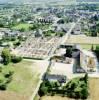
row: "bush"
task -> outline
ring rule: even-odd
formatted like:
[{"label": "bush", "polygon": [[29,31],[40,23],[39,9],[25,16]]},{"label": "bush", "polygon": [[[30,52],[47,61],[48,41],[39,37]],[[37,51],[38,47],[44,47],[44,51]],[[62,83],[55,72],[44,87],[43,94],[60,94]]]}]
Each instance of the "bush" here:
[{"label": "bush", "polygon": [[6,90],[6,84],[7,86],[6,82],[6,79],[1,73],[0,78],[0,90]]},{"label": "bush", "polygon": [[9,71],[9,72],[4,74],[5,78],[8,78],[12,76],[13,75],[13,71]]},{"label": "bush", "polygon": [[16,39],[16,37],[11,37],[11,41],[15,41]]},{"label": "bush", "polygon": [[19,40],[17,43],[16,41],[13,45],[16,47],[20,45],[21,43]]},{"label": "bush", "polygon": [[12,55],[11,60],[13,63],[18,63],[22,61],[22,57],[13,56]]},{"label": "bush", "polygon": [[45,86],[45,83],[42,83],[39,90],[38,94],[41,96],[42,96],[46,95],[48,91],[48,87]]},{"label": "bush", "polygon": [[7,85],[5,84],[0,84],[0,90],[6,90]]},{"label": "bush", "polygon": [[87,99],[87,98],[89,94],[87,89],[85,88],[87,87],[84,87],[81,92],[81,98],[83,99]]}]

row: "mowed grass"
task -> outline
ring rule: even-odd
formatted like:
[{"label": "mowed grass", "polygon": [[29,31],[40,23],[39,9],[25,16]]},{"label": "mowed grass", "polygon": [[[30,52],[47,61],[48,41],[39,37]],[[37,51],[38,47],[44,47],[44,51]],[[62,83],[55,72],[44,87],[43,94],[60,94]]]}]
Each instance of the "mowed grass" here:
[{"label": "mowed grass", "polygon": [[89,100],[99,100],[99,78],[89,78],[89,94],[90,92]]},{"label": "mowed grass", "polygon": [[29,29],[32,25],[33,24],[21,23],[13,27],[12,28],[12,29],[19,30],[24,29],[26,31],[30,30]]},{"label": "mowed grass", "polygon": [[[8,68],[9,70],[10,68],[13,69],[14,72],[12,81],[10,81],[12,82],[8,84],[7,90],[6,91],[8,96],[11,92],[12,92],[17,95],[19,94],[20,97],[20,95],[24,97],[24,98],[27,97],[29,98],[31,96],[35,89],[39,80],[39,73],[37,69],[36,68],[36,63],[35,65],[32,61],[28,61],[24,60],[21,62],[16,64],[12,64],[12,63],[7,66],[3,66],[6,67],[5,70],[6,72]],[[7,100],[11,100],[9,99],[4,99]],[[20,100],[19,97],[18,100]]]}]

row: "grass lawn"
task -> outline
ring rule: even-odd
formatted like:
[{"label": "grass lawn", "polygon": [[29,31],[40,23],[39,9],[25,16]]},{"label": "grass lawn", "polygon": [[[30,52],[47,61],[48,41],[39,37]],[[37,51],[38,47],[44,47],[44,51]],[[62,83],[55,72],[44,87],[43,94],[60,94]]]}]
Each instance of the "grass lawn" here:
[{"label": "grass lawn", "polygon": [[[6,71],[11,68],[12,69],[14,70],[13,81],[12,79],[11,83],[8,84],[7,90],[3,93],[4,92],[0,91],[1,92],[0,94],[0,98],[2,98],[2,95],[5,94],[6,97],[6,95],[10,97],[5,99],[4,100],[14,100],[11,98],[12,97],[15,95],[17,97],[13,97],[17,99],[13,99],[16,100],[28,100],[31,95],[36,87],[37,83],[39,80],[39,75],[40,75],[38,71],[38,69],[36,69],[36,64],[32,61],[27,61],[25,60],[24,62],[24,60],[20,63],[16,64],[12,64],[12,63],[7,66],[3,66],[5,67],[5,71]],[[12,96],[9,96],[10,95]],[[25,99],[22,99],[23,98]]]},{"label": "grass lawn", "polygon": [[90,95],[89,100],[99,100],[99,78],[89,78],[89,89]]},{"label": "grass lawn", "polygon": [[19,30],[23,28],[24,29],[26,30],[24,31],[28,31],[30,29],[28,28],[32,26],[32,24],[31,24],[22,23],[17,25],[16,26],[12,27],[12,29]]}]

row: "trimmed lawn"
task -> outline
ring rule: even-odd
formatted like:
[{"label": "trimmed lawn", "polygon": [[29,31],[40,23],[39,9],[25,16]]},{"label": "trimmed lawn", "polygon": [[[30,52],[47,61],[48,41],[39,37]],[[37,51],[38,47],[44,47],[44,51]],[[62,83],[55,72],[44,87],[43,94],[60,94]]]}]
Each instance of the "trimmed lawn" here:
[{"label": "trimmed lawn", "polygon": [[[11,97],[13,97],[13,95],[16,95],[15,100],[25,100],[25,99],[28,100],[29,98],[32,94],[36,87],[39,80],[39,74],[40,76],[38,69],[37,70],[37,65],[32,61],[28,61],[24,60],[21,62],[16,64],[12,64],[12,63],[7,66],[3,66],[5,67],[4,70],[5,71],[6,71],[11,68],[11,70],[12,68],[14,72],[12,81],[11,82],[10,84],[9,82],[7,89],[4,93],[5,95],[6,97],[6,95],[9,96],[9,98],[3,99],[6,100],[13,100]],[[2,98],[3,92],[4,91],[0,91],[2,95],[0,95],[0,98]],[[23,97],[24,99],[22,99]],[[5,93],[6,92],[6,94]]]}]

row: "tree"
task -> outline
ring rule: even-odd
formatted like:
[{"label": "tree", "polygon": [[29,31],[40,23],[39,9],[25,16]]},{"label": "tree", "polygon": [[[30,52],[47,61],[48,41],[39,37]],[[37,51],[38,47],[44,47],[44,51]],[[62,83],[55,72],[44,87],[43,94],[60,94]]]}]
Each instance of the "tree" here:
[{"label": "tree", "polygon": [[47,82],[43,82],[40,87],[40,88],[38,92],[40,96],[43,96],[47,94],[48,91],[48,87],[44,84]]},{"label": "tree", "polygon": [[67,93],[66,93],[68,97],[71,97],[76,99],[80,98],[78,99],[82,98],[80,99],[87,99],[88,95],[88,88],[87,84],[88,76],[86,73],[85,77],[79,78],[75,78],[68,82],[64,88],[66,89]]},{"label": "tree", "polygon": [[69,46],[66,50],[66,56],[68,57],[72,57],[72,48],[70,47]]},{"label": "tree", "polygon": [[15,47],[16,47],[20,45],[21,44],[20,41],[18,41],[13,44]]},{"label": "tree", "polygon": [[84,80],[86,84],[88,81],[88,74],[86,73],[84,77]]},{"label": "tree", "polygon": [[1,54],[1,57],[2,55],[4,65],[8,65],[9,64],[11,60],[11,56],[10,51],[8,48],[4,48]]},{"label": "tree", "polygon": [[22,61],[22,57],[14,56],[13,57],[12,55],[11,60],[13,63],[18,63]]},{"label": "tree", "polygon": [[92,44],[91,49],[92,52],[94,50],[94,46]]},{"label": "tree", "polygon": [[60,24],[64,24],[66,22],[62,19],[61,19],[56,23]]},{"label": "tree", "polygon": [[87,89],[85,88],[87,87],[83,87],[82,91],[81,92],[81,98],[83,99],[87,99],[87,98],[89,94]]},{"label": "tree", "polygon": [[22,28],[18,31],[23,32],[26,30],[23,28]]}]

